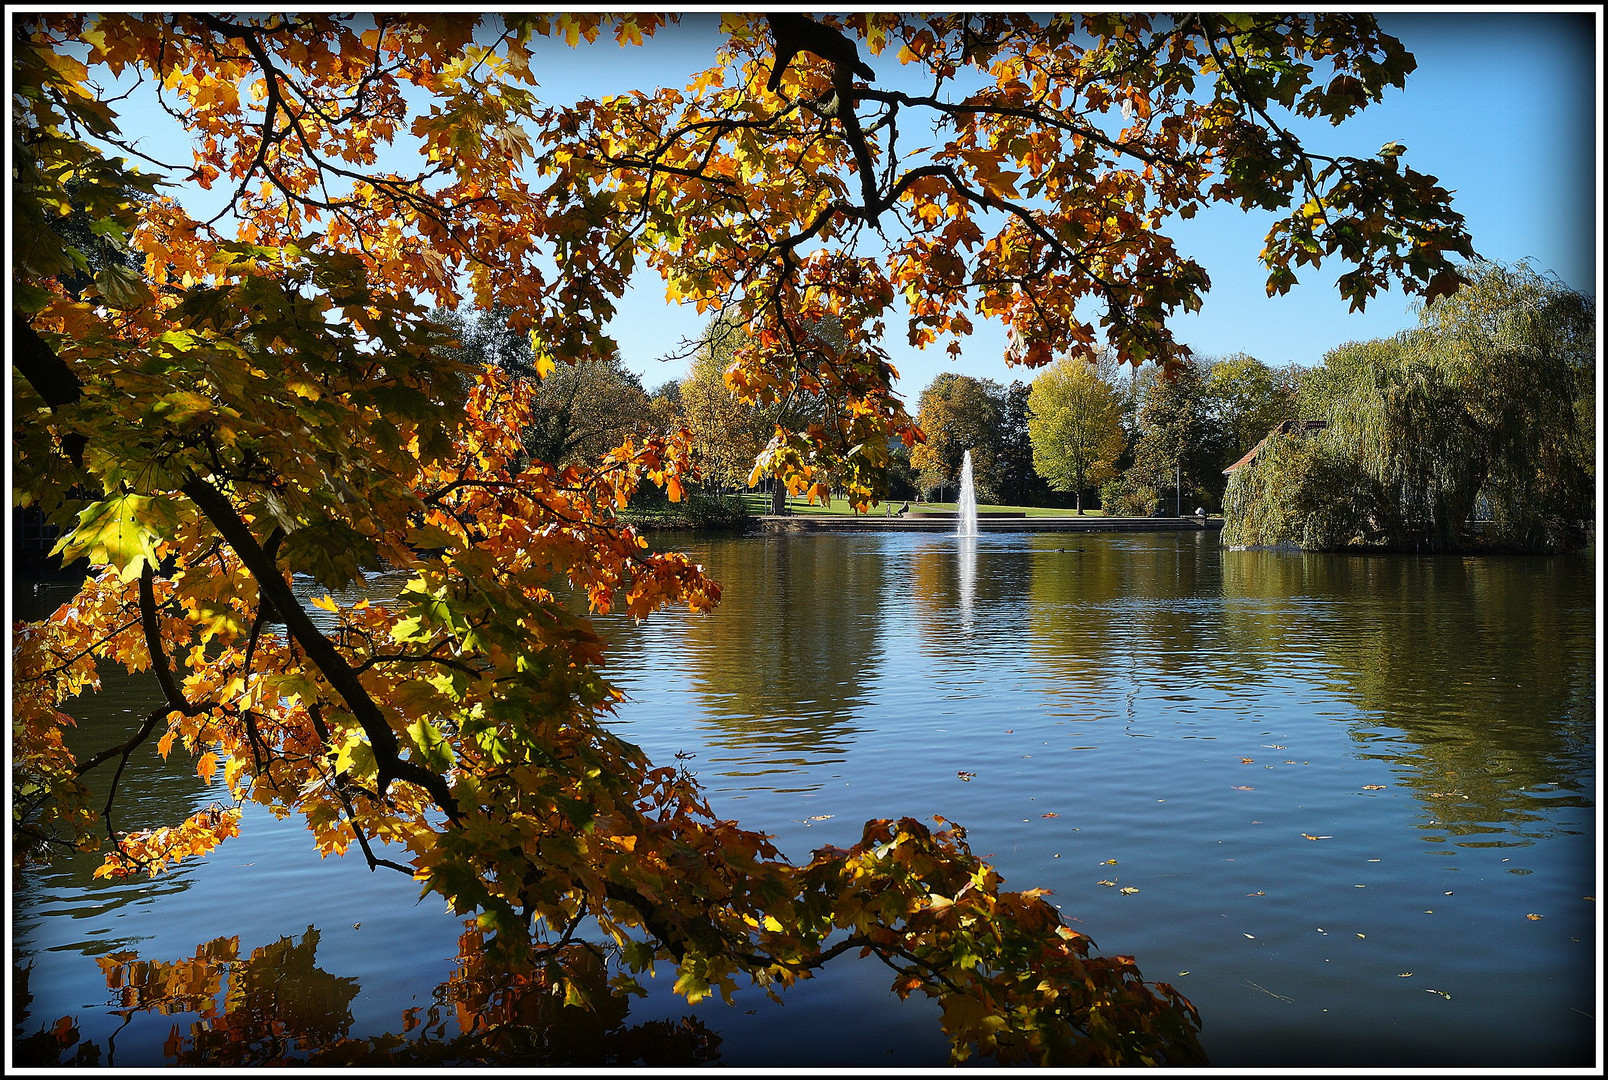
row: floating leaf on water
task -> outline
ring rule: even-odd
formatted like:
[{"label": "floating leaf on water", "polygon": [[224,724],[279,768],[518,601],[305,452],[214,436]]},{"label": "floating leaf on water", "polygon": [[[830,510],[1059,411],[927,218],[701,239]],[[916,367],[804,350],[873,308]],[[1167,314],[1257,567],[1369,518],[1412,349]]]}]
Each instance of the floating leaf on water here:
[{"label": "floating leaf on water", "polygon": [[1450,993],[1441,990],[1429,988],[1426,988],[1426,992],[1438,995],[1450,1001],[1451,997]]},{"label": "floating leaf on water", "polygon": [[1249,791],[1254,790],[1254,786],[1238,785],[1234,786],[1234,790]]},{"label": "floating leaf on water", "polygon": [[1411,972],[1405,972],[1403,973],[1398,973],[1398,978],[1405,978],[1412,977],[1413,973]]},{"label": "floating leaf on water", "polygon": [[1059,816],[1058,813],[1052,812],[1048,812],[1041,815],[1042,818],[1056,818]]},{"label": "floating leaf on water", "polygon": [[1248,939],[1255,940],[1254,935],[1247,933],[1242,932],[1243,936]]},{"label": "floating leaf on water", "polygon": [[1242,757],[1241,762],[1246,764],[1253,763],[1255,759],[1246,757]]},{"label": "floating leaf on water", "polygon": [[1366,935],[1362,933],[1357,933],[1356,936],[1360,939],[1365,939]]},{"label": "floating leaf on water", "polygon": [[1265,891],[1260,890],[1255,892],[1246,894],[1245,895],[1249,897],[1261,896],[1265,895]]},{"label": "floating leaf on water", "polygon": [[1267,748],[1278,749],[1283,749],[1288,748],[1282,744],[1260,744]]},{"label": "floating leaf on water", "polygon": [[976,774],[972,772],[962,770],[957,772],[957,775],[959,779],[965,782],[969,782],[974,778]]},{"label": "floating leaf on water", "polygon": [[1123,895],[1135,894],[1141,891],[1136,887],[1124,887],[1119,890]]},{"label": "floating leaf on water", "polygon": [[817,815],[811,816],[806,819],[808,821],[819,821],[831,819],[834,815],[827,814],[823,815]]},{"label": "floating leaf on water", "polygon": [[1101,865],[1117,865],[1118,861],[1115,859],[1108,859]]},{"label": "floating leaf on water", "polygon": [[1097,883],[1100,885],[1109,887],[1117,885],[1116,881],[1110,880],[1101,880]]},{"label": "floating leaf on water", "polygon": [[1526,913],[1526,919],[1533,921],[1538,921],[1542,919],[1542,915],[1535,913]]},{"label": "floating leaf on water", "polygon": [[1184,970],[1177,973],[1179,977],[1186,976],[1191,973],[1187,970]]},{"label": "floating leaf on water", "polygon": [[1386,785],[1375,784],[1363,785],[1363,790],[1385,790]]}]

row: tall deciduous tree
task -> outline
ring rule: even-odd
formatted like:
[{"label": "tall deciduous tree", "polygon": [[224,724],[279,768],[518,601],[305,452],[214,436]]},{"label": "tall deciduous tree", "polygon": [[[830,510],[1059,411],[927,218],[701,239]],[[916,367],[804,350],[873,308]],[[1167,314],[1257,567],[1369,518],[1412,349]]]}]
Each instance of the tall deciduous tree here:
[{"label": "tall deciduous tree", "polygon": [[693,359],[688,376],[680,385],[679,398],[703,476],[719,488],[745,487],[756,456],[770,435],[772,426],[751,406],[734,397],[726,382],[726,371],[738,347],[736,337],[743,331],[737,326],[716,320],[711,323]]},{"label": "tall deciduous tree", "polygon": [[519,438],[531,457],[560,466],[590,462],[633,436],[642,436],[654,427],[650,400],[637,375],[624,367],[617,353],[552,368],[542,375],[537,372],[534,349],[528,336],[511,330],[507,312],[494,309],[488,312],[437,312],[434,316],[456,336],[458,344],[446,350],[454,359],[480,366],[491,366],[534,382],[531,417]]},{"label": "tall deciduous tree", "polygon": [[1220,462],[1220,468],[1230,465],[1283,421],[1297,419],[1298,378],[1294,369],[1275,370],[1256,358],[1243,354],[1234,354],[1214,361],[1208,369],[1203,390],[1209,414],[1223,434],[1222,447],[1228,459]]},{"label": "tall deciduous tree", "polygon": [[1115,389],[1102,379],[1094,367],[1081,360],[1061,360],[1034,379],[1028,399],[1028,428],[1032,443],[1034,468],[1057,490],[1075,493],[1077,513],[1083,514],[1083,492],[1115,475],[1115,463],[1126,446],[1121,427],[1121,403]]},{"label": "tall deciduous tree", "polygon": [[998,436],[997,465],[999,477],[998,499],[1005,505],[1049,505],[1052,497],[1050,488],[1034,468],[1032,443],[1029,428],[1029,408],[1030,384],[1014,379],[1004,390],[1002,401],[1002,426]]},{"label": "tall deciduous tree", "polygon": [[[1169,985],[1144,982],[1128,957],[1101,957],[1038,891],[1008,892],[955,828],[872,820],[852,844],[791,863],[762,836],[716,815],[688,773],[655,765],[602,721],[618,694],[598,672],[604,643],[558,594],[573,590],[596,612],[714,604],[719,588],[682,555],[652,553],[614,513],[646,482],[677,498],[692,475],[685,437],[633,439],[585,467],[526,460],[515,437],[532,412],[530,387],[451,361],[424,305],[504,307],[534,342],[537,374],[617,352],[606,329],[633,271],[659,273],[673,298],[732,315],[749,329],[726,382],[753,401],[820,395],[823,419],[770,440],[758,466],[821,498],[834,477],[860,506],[880,492],[889,436],[916,442],[878,342],[901,293],[915,344],[965,336],[975,315],[1008,324],[1026,364],[1093,352],[1101,329],[1122,362],[1181,360],[1168,319],[1200,306],[1207,277],[1168,237],[1168,221],[1221,201],[1274,212],[1263,260],[1275,293],[1302,267],[1341,260],[1340,291],[1358,306],[1390,280],[1429,299],[1453,292],[1469,241],[1446,191],[1390,144],[1371,156],[1309,154],[1294,118],[1341,121],[1403,83],[1413,59],[1366,14],[1336,14],[724,16],[719,53],[682,88],[547,105],[538,97],[546,49],[608,36],[628,48],[666,27],[664,15],[60,13],[22,16],[13,35],[15,498],[42,506],[67,528],[63,548],[103,566],[68,607],[14,633],[13,759],[18,851],[103,841],[108,875],[155,871],[231,836],[239,810],[220,804],[157,832],[121,833],[116,795],[90,806],[82,775],[118,765],[145,741],[219,785],[220,796],[305,816],[320,852],[357,851],[479,918],[490,973],[540,970],[575,1000],[587,985],[562,971],[583,926],[609,946],[617,989],[664,960],[689,1001],[731,992],[742,978],[779,991],[843,953],[868,952],[894,969],[894,991],[936,995],[957,1054],[1079,1063],[1200,1061],[1195,1012]],[[63,740],[64,715],[104,662],[153,673],[166,699],[117,745],[79,756]],[[88,261],[46,223],[78,197],[99,230],[123,231],[146,260],[142,273],[107,264],[77,297],[61,281]],[[333,592],[381,561],[413,576],[394,603],[354,606],[320,596],[339,629],[320,631],[289,587],[294,572]],[[171,157],[119,129],[114,77],[137,80],[190,141]],[[213,191],[204,213],[187,182]]]},{"label": "tall deciduous tree", "polygon": [[1218,502],[1224,482],[1221,472],[1226,454],[1227,432],[1213,417],[1206,391],[1206,376],[1203,363],[1189,362],[1171,370],[1157,370],[1147,385],[1137,418],[1138,434],[1127,479],[1135,490],[1143,491],[1182,512],[1182,499],[1190,499],[1191,507],[1201,499],[1209,506]]},{"label": "tall deciduous tree", "polygon": [[993,380],[946,372],[935,377],[918,398],[917,422],[925,438],[911,450],[911,463],[924,490],[946,487],[954,491],[959,485],[965,453],[971,451],[974,481],[981,501],[994,502],[1000,486],[999,452],[1004,423],[1004,389]]}]

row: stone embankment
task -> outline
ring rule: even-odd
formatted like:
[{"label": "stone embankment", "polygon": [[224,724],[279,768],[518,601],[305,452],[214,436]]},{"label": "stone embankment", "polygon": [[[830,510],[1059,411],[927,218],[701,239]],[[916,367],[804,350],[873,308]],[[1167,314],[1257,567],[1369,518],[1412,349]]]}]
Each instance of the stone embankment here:
[{"label": "stone embankment", "polygon": [[[979,513],[978,532],[1094,532],[1117,531],[1193,531],[1222,529],[1221,518],[1179,517],[1107,517],[1102,515],[1041,517]],[[875,515],[817,515],[797,514],[782,516],[766,515],[758,518],[758,531],[771,533],[852,531],[899,531],[954,532],[956,524],[953,515],[890,517]]]}]

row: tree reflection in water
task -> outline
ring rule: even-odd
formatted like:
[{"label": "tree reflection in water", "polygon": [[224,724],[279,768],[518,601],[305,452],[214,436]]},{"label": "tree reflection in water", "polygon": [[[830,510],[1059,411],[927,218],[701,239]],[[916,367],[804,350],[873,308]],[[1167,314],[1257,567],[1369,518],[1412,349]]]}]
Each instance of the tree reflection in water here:
[{"label": "tree reflection in water", "polygon": [[[316,966],[319,931],[311,925],[298,940],[286,937],[240,956],[238,937],[218,938],[200,945],[192,958],[169,962],[144,960],[127,949],[98,959],[113,1000],[108,1008],[128,1026],[139,1014],[194,1015],[187,1028],[177,1020],[162,1048],[163,1061],[118,1061],[115,1031],[101,1045],[83,1038],[74,1016],[63,1017],[14,1042],[15,1064],[26,1067],[172,1065],[226,1067],[297,1064],[317,1066],[524,1065],[687,1067],[716,1058],[721,1039],[693,1017],[627,1026],[627,998],[609,991],[605,958],[587,943],[571,942],[555,950],[546,969],[523,975],[483,967],[479,932],[470,920],[461,939],[457,969],[433,993],[430,1006],[410,1009],[399,1018],[396,1032],[353,1038],[351,1005],[360,988],[355,979],[334,976]],[[15,969],[15,1028],[21,1029],[28,1017],[30,966]],[[559,970],[588,993],[589,1005],[568,1004],[554,976]]]},{"label": "tree reflection in water", "polygon": [[1230,600],[1258,600],[1241,614],[1232,602],[1225,607],[1224,629],[1241,640],[1241,653],[1289,663],[1298,652],[1318,660],[1335,690],[1361,713],[1353,733],[1359,759],[1389,762],[1402,782],[1416,788],[1426,811],[1421,828],[1471,844],[1527,844],[1559,827],[1547,822],[1561,806],[1590,807],[1593,793],[1589,763],[1595,713],[1594,640],[1590,617],[1595,585],[1590,574],[1564,572],[1566,558],[1340,555],[1237,551],[1225,553],[1224,594]]}]

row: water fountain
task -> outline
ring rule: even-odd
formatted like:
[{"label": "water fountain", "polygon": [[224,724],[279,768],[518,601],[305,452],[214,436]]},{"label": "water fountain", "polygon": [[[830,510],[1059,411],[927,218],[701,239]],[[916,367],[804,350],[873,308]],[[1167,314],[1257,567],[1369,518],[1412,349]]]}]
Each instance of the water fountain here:
[{"label": "water fountain", "polygon": [[956,535],[964,537],[976,537],[978,533],[977,514],[971,453],[969,449],[964,452],[961,476],[959,500],[957,504],[957,530]]}]

